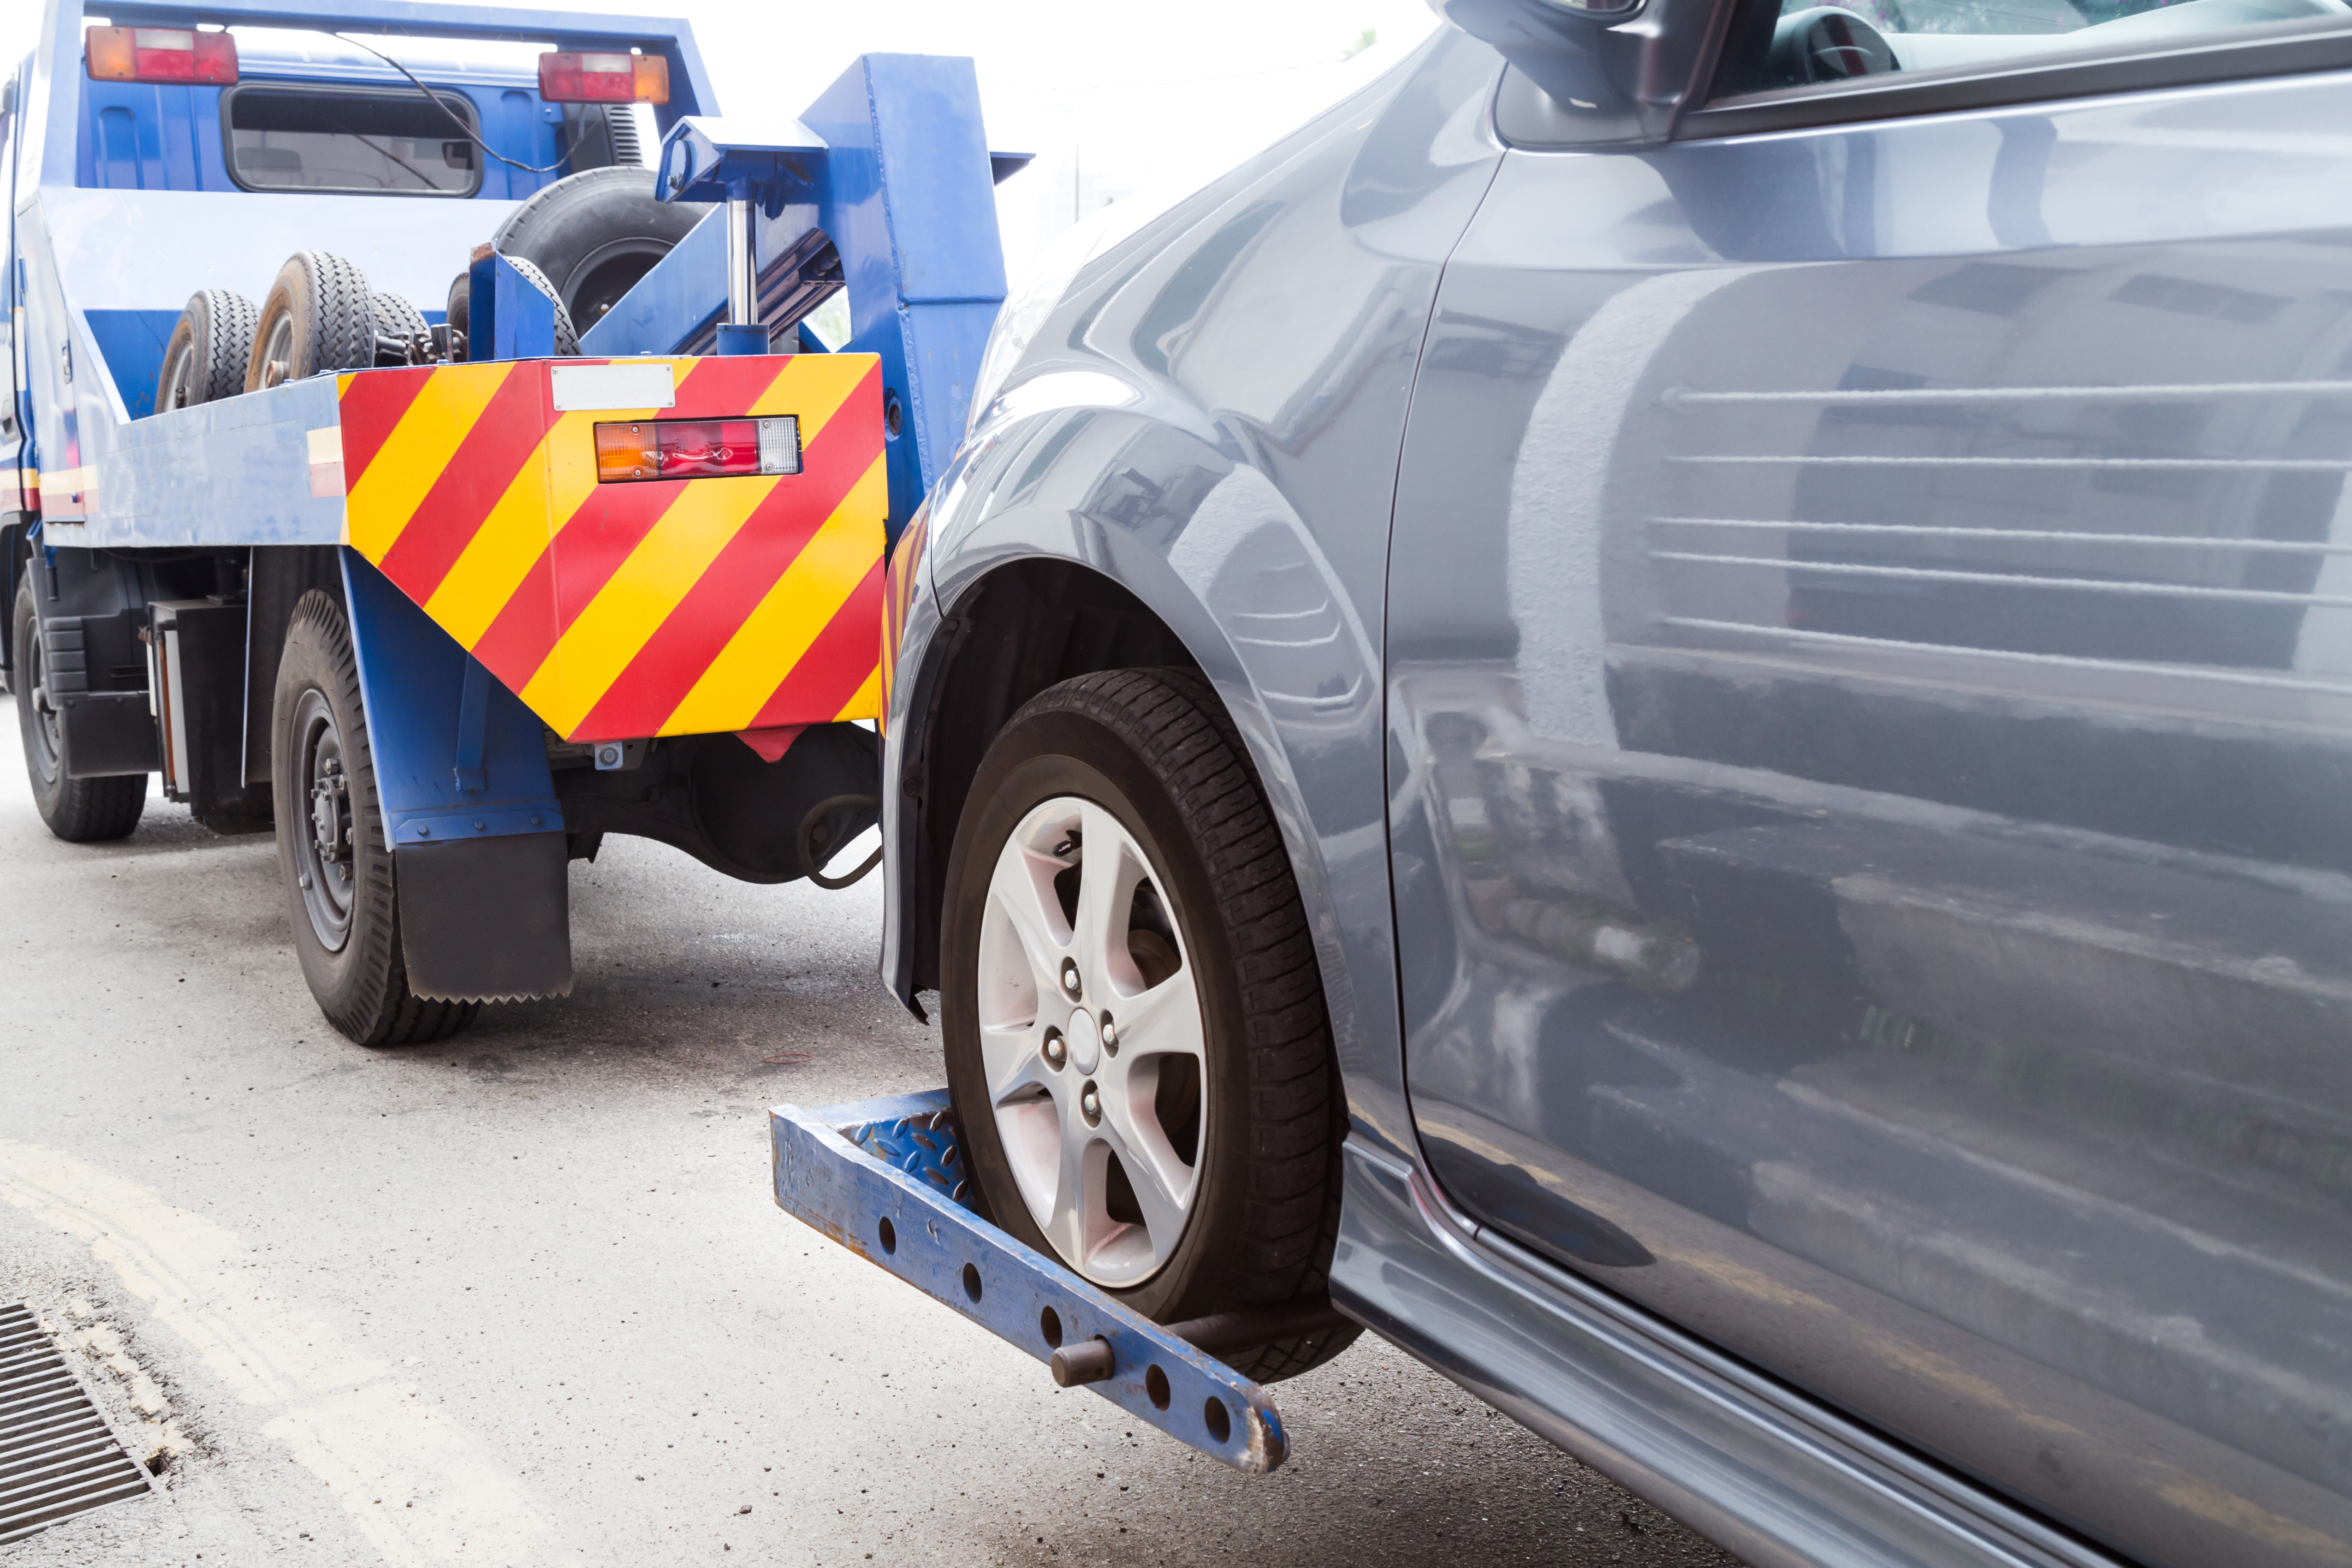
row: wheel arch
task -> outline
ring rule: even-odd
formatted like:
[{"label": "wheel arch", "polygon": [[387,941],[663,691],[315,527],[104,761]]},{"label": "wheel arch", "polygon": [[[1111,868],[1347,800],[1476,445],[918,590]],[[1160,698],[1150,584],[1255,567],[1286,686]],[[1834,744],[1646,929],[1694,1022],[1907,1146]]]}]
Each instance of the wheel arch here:
[{"label": "wheel arch", "polygon": [[[900,677],[909,694],[895,716],[884,785],[891,794],[890,912],[887,920],[882,973],[896,994],[919,1014],[917,993],[938,989],[940,965],[940,914],[950,852],[971,779],[991,741],[1023,703],[1052,684],[1099,670],[1172,665],[1198,670],[1212,685],[1240,734],[1286,844],[1317,947],[1336,1042],[1361,1037],[1353,999],[1362,987],[1349,983],[1321,842],[1282,726],[1269,706],[1268,692],[1234,636],[1230,608],[1221,614],[1176,559],[1147,533],[1064,515],[1049,520],[1002,514],[961,535],[966,546],[932,563],[936,622],[919,615],[902,651],[915,658]],[[1030,542],[1017,550],[1003,542],[1016,535]]]},{"label": "wheel arch", "polygon": [[962,582],[922,651],[901,741],[895,811],[898,853],[893,856],[892,942],[885,973],[901,1000],[913,1006],[917,992],[939,989],[940,910],[953,837],[973,774],[992,741],[1024,703],[1058,682],[1101,670],[1174,665],[1215,674],[1160,610],[1092,563],[1060,554],[1031,553],[1001,560]]}]

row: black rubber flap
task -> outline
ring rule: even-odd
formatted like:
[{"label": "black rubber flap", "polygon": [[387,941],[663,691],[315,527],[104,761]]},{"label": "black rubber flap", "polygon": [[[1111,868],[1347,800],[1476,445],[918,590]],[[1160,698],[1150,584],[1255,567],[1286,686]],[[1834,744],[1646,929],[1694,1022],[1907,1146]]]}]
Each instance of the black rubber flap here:
[{"label": "black rubber flap", "polygon": [[395,852],[399,909],[409,985],[418,994],[433,1000],[477,1001],[516,1000],[568,994],[573,978],[569,941],[566,839],[561,833],[532,833],[400,847]]}]

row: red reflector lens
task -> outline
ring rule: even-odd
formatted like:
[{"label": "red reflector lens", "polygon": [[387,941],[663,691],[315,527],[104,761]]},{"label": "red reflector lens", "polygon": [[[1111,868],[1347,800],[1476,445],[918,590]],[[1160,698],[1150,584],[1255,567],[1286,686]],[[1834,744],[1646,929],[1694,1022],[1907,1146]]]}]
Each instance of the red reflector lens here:
[{"label": "red reflector lens", "polygon": [[239,78],[235,39],[226,33],[148,27],[92,26],[86,29],[86,62],[93,79],[163,83],[234,84]]},{"label": "red reflector lens", "polygon": [[800,472],[800,449],[796,416],[600,424],[593,428],[600,483],[738,476],[788,475]]},{"label": "red reflector lens", "polygon": [[551,52],[541,55],[539,64],[541,97],[547,102],[646,102],[660,104],[668,102],[667,63],[660,58],[614,52]]}]

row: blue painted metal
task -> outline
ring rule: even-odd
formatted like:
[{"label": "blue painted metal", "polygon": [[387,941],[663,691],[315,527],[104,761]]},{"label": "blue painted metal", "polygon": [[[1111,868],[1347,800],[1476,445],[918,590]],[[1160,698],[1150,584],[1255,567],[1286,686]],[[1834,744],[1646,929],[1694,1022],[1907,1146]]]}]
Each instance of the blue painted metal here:
[{"label": "blue painted metal", "polygon": [[563,819],[546,758],[543,726],[504,685],[488,679],[464,649],[364,559],[347,548],[341,555],[376,779],[388,840],[395,845],[421,845],[503,835],[562,831]]},{"label": "blue painted metal", "polygon": [[89,310],[85,313],[92,336],[131,419],[142,418],[153,412],[154,395],[165,346],[180,317],[177,310]]},{"label": "blue painted metal", "polygon": [[313,494],[308,432],[339,428],[336,379],[317,377],[226,400],[176,410],[114,427],[96,468],[94,492],[100,500],[91,521],[52,542],[170,546],[215,543],[337,544],[342,537],[343,498]]},{"label": "blue painted metal", "polygon": [[922,1180],[955,1202],[976,1210],[966,1178],[959,1132],[950,1111],[935,1110],[856,1124],[844,1129],[844,1135],[863,1150],[905,1173]]},{"label": "blue painted metal", "polygon": [[769,329],[763,325],[749,324],[720,324],[717,330],[716,353],[721,356],[766,354],[771,352],[772,339]]},{"label": "blue painted metal", "polygon": [[678,117],[716,112],[717,101],[688,23],[684,19],[434,3],[429,0],[316,0],[307,5],[289,5],[271,0],[141,0],[104,9],[107,18],[119,25],[136,23],[185,26],[200,23],[328,31],[349,29],[367,35],[538,43],[572,50],[636,47],[667,59],[670,74],[671,101],[656,111],[664,131]]},{"label": "blue painted metal", "polygon": [[665,138],[656,167],[656,195],[660,200],[697,202],[762,199],[775,211],[789,202],[811,200],[816,189],[827,149],[824,141],[798,121],[756,127],[739,121],[691,118],[680,120]]},{"label": "blue painted metal", "polygon": [[[887,453],[893,540],[945,468],[964,433],[974,377],[1006,288],[992,192],[997,174],[985,140],[974,68],[965,58],[871,54],[858,58],[793,125],[748,134],[722,125],[681,121],[664,141],[661,188],[677,174],[681,195],[745,184],[759,189],[758,255],[783,267],[812,230],[823,231],[837,249],[851,302],[852,341],[832,348],[879,354],[895,430]],[[583,338],[583,353],[603,355],[677,352],[706,331],[725,309],[727,265],[724,215],[714,212]],[[776,292],[776,279],[762,273],[761,297]],[[765,322],[772,331],[796,323],[787,318]],[[706,180],[723,156],[737,160]]]},{"label": "blue painted metal", "polygon": [[[1130,1310],[963,1206],[940,1183],[961,1163],[945,1089],[809,1110],[787,1105],[771,1110],[775,1194],[780,1207],[1043,1363],[1056,1347],[1100,1337],[1112,1348],[1117,1369],[1110,1380],[1087,1385],[1135,1416],[1208,1456],[1249,1473],[1267,1473],[1284,1462],[1287,1445],[1278,1413],[1264,1388]],[[1221,1441],[1210,1431],[1209,1406],[1221,1405],[1229,1436]],[[1048,1311],[1059,1331],[1045,1332]]]},{"label": "blue painted metal", "polygon": [[470,263],[468,361],[507,360],[552,357],[556,352],[554,303],[503,257],[493,252]]}]

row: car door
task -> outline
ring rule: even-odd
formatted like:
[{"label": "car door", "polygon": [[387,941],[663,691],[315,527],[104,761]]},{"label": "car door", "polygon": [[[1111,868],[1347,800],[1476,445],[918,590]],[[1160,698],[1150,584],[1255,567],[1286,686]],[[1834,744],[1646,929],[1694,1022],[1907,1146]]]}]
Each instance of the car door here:
[{"label": "car door", "polygon": [[1664,147],[1576,146],[1572,114],[1513,74],[1495,110],[1510,153],[1447,270],[1417,380],[1400,478],[1388,610],[1391,827],[1412,1112],[1430,1173],[1480,1221],[2093,1539],[2150,1563],[2315,1564],[2352,1559],[2352,89],[2341,6],[2298,15],[2204,0],[2052,43],[2132,6],[1860,0],[1852,10],[1748,9],[1732,22],[1718,99]]}]

